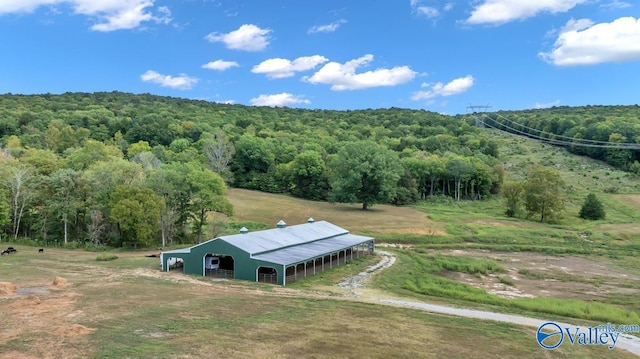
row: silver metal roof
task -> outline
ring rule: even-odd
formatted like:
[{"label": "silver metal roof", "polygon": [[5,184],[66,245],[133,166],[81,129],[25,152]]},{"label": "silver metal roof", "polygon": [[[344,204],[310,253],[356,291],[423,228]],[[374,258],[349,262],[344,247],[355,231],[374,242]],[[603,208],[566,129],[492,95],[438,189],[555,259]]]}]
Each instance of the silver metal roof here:
[{"label": "silver metal roof", "polygon": [[247,234],[238,234],[219,237],[218,239],[226,242],[252,255],[255,255],[292,246],[297,246],[303,244],[338,236],[348,234],[348,231],[340,227],[325,221],[319,221],[312,223],[307,223],[285,227],[246,233]]},{"label": "silver metal roof", "polygon": [[374,238],[349,234],[345,234],[335,237],[285,248],[253,256],[254,259],[262,260],[273,263],[284,265],[304,262],[310,259],[324,255],[363,243],[371,240]]},{"label": "silver metal roof", "polygon": [[190,253],[192,248],[198,247],[217,240],[223,241],[248,253],[252,258],[282,265],[304,262],[310,259],[331,253],[369,241],[374,238],[350,234],[347,230],[325,221],[319,221],[280,228],[276,228],[253,232],[223,236],[186,248],[163,252],[163,254],[180,253]]}]

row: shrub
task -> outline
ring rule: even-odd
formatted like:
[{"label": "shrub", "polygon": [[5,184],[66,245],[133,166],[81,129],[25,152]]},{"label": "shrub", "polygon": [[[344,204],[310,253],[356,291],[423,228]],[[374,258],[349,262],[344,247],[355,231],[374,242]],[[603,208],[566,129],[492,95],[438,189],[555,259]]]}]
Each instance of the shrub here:
[{"label": "shrub", "polygon": [[579,216],[581,218],[591,220],[595,220],[604,219],[606,215],[602,204],[592,192],[587,197],[580,211]]},{"label": "shrub", "polygon": [[118,256],[112,253],[103,253],[99,255],[98,255],[96,259],[98,261],[109,261],[114,260],[118,258]]}]

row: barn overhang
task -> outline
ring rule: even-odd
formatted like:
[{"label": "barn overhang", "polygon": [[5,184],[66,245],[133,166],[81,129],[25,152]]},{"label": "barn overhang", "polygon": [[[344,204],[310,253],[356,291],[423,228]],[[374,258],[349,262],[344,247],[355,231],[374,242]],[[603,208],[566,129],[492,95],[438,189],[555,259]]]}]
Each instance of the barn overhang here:
[{"label": "barn overhang", "polygon": [[370,237],[349,234],[345,234],[340,236],[303,244],[300,245],[267,252],[252,256],[252,258],[258,260],[284,266],[305,262],[319,257],[347,249],[361,244],[370,242],[373,243],[374,239]]}]

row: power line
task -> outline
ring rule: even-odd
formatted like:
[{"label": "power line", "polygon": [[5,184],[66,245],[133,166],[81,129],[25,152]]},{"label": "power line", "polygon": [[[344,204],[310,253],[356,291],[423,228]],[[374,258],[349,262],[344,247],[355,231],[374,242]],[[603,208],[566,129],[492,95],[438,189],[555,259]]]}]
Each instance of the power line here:
[{"label": "power line", "polygon": [[[572,138],[568,136],[558,135],[544,131],[538,130],[518,123],[498,114],[497,116],[504,119],[510,123],[531,131],[527,132],[515,128],[500,122],[484,113],[481,119],[472,114],[477,123],[481,122],[484,126],[512,134],[535,139],[544,143],[563,146],[573,146],[599,148],[608,148],[623,149],[640,150],[640,144],[636,143],[614,143],[610,142],[576,138]],[[551,135],[553,138],[540,136],[543,134]],[[485,119],[491,120],[495,124],[488,123]]]}]

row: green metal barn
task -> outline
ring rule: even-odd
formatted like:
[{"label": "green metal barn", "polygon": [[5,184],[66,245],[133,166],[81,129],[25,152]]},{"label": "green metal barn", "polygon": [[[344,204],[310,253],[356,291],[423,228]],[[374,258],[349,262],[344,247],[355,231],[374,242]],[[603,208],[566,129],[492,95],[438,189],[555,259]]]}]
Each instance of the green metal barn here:
[{"label": "green metal barn", "polygon": [[229,278],[271,283],[283,285],[337,266],[374,252],[374,238],[351,234],[345,229],[325,221],[316,222],[310,218],[308,223],[288,226],[281,220],[276,228],[253,232],[242,228],[239,234],[219,237],[188,248],[162,252],[160,257],[163,271],[182,268],[184,273],[223,278]]}]

